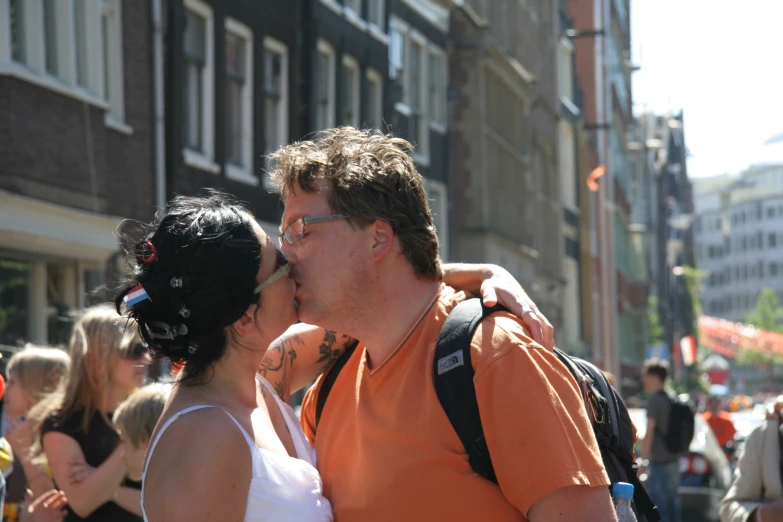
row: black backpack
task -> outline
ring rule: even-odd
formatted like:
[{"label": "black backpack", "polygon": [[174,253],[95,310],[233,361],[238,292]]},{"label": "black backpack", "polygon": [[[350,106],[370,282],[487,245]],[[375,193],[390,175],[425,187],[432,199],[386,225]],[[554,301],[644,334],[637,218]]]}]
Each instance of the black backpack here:
[{"label": "black backpack", "polygon": [[[666,396],[670,403],[670,408],[668,430],[665,434],[662,434],[664,444],[669,451],[674,454],[679,454],[688,451],[691,442],[694,436],[695,426],[694,412],[690,404],[668,394],[662,391]],[[660,432],[655,434],[661,436]]]},{"label": "black backpack", "polygon": [[[446,320],[437,343],[433,367],[435,389],[441,405],[465,448],[472,469],[481,476],[497,484],[497,480],[483,431],[473,380],[474,372],[471,360],[470,346],[473,335],[480,321],[492,313],[506,310],[500,306],[485,308],[479,299],[469,299],[457,305]],[[634,501],[639,522],[659,522],[661,519],[657,509],[637,477],[636,464],[633,458],[633,427],[625,405],[600,370],[588,362],[568,355],[555,348],[555,353],[577,381],[601,452],[603,462],[611,482],[626,482],[634,485]],[[316,427],[328,395],[340,371],[352,354],[358,343],[349,346],[324,379],[316,401]]]}]

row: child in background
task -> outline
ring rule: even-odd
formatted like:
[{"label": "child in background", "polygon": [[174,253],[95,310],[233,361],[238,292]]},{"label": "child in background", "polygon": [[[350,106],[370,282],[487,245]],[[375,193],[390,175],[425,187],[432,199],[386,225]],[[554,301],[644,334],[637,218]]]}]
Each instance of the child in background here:
[{"label": "child in background", "polygon": [[157,423],[163,411],[172,389],[172,385],[166,384],[151,384],[140,389],[131,394],[116,410],[113,417],[113,422],[121,437],[121,441],[125,446],[125,456],[129,479],[136,481],[141,481],[146,451]]},{"label": "child in background", "polygon": [[7,485],[3,518],[3,522],[13,522],[17,520],[28,489],[32,491],[34,500],[53,490],[54,486],[49,469],[44,461],[32,457],[30,449],[33,442],[32,432],[27,418],[31,409],[49,395],[58,389],[69,369],[71,358],[63,351],[55,348],[41,347],[28,344],[25,348],[12,356],[8,363],[6,371],[8,378],[5,392],[4,411],[5,436],[13,451],[13,465],[10,473],[7,477]]}]

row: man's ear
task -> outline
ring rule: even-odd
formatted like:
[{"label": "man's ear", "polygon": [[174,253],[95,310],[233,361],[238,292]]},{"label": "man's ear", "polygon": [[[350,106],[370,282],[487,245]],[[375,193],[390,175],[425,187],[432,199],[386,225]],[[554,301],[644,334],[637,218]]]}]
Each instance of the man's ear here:
[{"label": "man's ear", "polygon": [[374,220],[376,221],[369,226],[372,227],[372,259],[375,261],[379,261],[392,251],[395,243],[393,230],[390,224],[381,220]]}]

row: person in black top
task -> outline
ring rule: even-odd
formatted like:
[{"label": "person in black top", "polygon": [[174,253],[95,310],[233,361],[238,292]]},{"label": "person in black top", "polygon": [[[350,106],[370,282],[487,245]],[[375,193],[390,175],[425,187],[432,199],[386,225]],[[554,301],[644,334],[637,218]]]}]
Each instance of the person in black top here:
[{"label": "person in black top", "polygon": [[110,420],[114,410],[133,390],[141,385],[150,359],[146,348],[138,336],[136,325],[119,319],[115,311],[107,306],[99,306],[88,309],[74,327],[70,343],[71,369],[65,380],[62,392],[54,395],[35,408],[31,415],[37,423],[40,444],[48,460],[57,487],[64,491],[68,499],[66,522],[86,521],[93,522],[141,522],[140,492],[141,484],[127,479],[126,449]]}]

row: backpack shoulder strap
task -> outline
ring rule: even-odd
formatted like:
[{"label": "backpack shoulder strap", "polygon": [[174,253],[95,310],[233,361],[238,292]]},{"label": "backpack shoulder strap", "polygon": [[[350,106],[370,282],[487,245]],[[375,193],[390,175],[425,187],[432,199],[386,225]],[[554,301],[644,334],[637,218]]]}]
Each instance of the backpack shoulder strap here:
[{"label": "backpack shoulder strap", "polygon": [[435,351],[433,370],[433,381],[437,395],[443,409],[465,448],[472,468],[476,473],[496,483],[497,481],[482,427],[473,379],[474,373],[472,364],[470,347],[473,335],[480,321],[491,313],[506,309],[501,306],[485,308],[479,298],[464,301],[456,306],[449,315],[441,331]]},{"label": "backpack shoulder strap", "polygon": [[346,346],[344,351],[336,361],[332,368],[322,377],[323,381],[319,390],[316,400],[315,425],[317,429],[326,401],[333,386],[339,374],[358,346],[358,340]]}]

